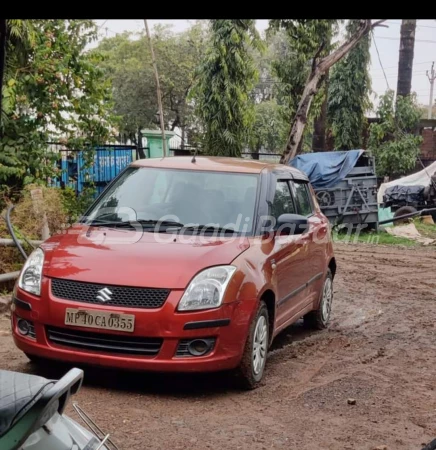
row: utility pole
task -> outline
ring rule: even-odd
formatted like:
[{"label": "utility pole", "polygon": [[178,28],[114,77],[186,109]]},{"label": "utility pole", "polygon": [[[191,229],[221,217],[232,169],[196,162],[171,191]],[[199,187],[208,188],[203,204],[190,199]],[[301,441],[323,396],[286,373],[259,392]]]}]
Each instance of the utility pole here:
[{"label": "utility pole", "polygon": [[434,61],[432,64],[430,74],[428,70],[426,73],[428,78],[430,82],[430,93],[428,109],[428,119],[432,119],[433,98],[434,82],[436,78],[436,73],[434,67]]},{"label": "utility pole", "polygon": [[152,58],[152,62],[154,70],[154,73],[156,81],[157,97],[160,120],[160,125],[162,134],[163,156],[166,157],[167,155],[166,143],[164,122],[162,101],[159,78],[157,66],[152,42],[148,25],[145,18],[144,21],[146,32],[149,42],[150,50]]}]

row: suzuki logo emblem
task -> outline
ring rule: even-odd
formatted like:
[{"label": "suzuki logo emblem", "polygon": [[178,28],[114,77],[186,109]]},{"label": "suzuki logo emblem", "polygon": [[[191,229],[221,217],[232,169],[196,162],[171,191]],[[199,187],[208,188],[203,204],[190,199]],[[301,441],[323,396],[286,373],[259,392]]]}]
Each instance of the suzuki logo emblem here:
[{"label": "suzuki logo emblem", "polygon": [[112,293],[109,289],[109,288],[106,287],[98,291],[99,296],[98,294],[96,297],[96,299],[101,301],[102,302],[106,302],[112,299],[111,298]]}]

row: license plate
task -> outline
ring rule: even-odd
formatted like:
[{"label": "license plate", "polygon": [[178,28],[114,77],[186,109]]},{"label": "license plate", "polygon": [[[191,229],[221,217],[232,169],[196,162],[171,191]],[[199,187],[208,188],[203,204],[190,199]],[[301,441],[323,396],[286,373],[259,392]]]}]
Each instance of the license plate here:
[{"label": "license plate", "polygon": [[112,330],[128,332],[133,332],[134,328],[135,316],[133,315],[90,310],[86,310],[67,308],[65,315],[65,325],[72,325],[80,327],[88,327],[92,328]]}]

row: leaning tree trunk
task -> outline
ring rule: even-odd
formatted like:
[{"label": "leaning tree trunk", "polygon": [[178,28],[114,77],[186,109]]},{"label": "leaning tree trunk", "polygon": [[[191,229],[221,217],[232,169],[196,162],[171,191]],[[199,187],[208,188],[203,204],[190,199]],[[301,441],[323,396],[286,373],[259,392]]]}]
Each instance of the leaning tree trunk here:
[{"label": "leaning tree trunk", "polygon": [[329,72],[327,71],[325,75],[325,82],[324,80],[325,88],[325,96],[322,104],[321,109],[319,116],[315,119],[314,126],[314,131],[312,141],[312,152],[320,152],[325,151],[326,147],[326,135],[327,115],[328,93],[328,80]]},{"label": "leaning tree trunk", "polygon": [[295,157],[301,141],[307,121],[307,118],[314,95],[317,93],[324,75],[333,65],[341,59],[358,44],[361,39],[374,27],[385,21],[384,19],[371,24],[371,20],[362,20],[359,29],[331,54],[317,61],[317,59],[323,48],[322,44],[314,59],[313,65],[305,86],[291,129],[285,150],[282,157],[281,162],[286,164]]},{"label": "leaning tree trunk", "polygon": [[410,96],[412,80],[412,74],[414,54],[416,19],[402,19],[401,32],[399,56],[398,71],[397,96]]}]

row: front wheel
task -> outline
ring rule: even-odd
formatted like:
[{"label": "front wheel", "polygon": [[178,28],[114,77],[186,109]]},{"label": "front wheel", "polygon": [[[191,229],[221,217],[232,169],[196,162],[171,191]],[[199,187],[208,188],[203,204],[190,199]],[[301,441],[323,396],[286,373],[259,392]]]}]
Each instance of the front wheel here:
[{"label": "front wheel", "polygon": [[330,269],[328,269],[321,294],[321,298],[317,309],[310,312],[304,316],[304,320],[305,324],[312,328],[321,330],[327,328],[330,321],[331,311],[333,299],[333,278],[332,273]]},{"label": "front wheel", "polygon": [[259,305],[255,316],[250,326],[248,338],[245,346],[243,356],[238,371],[244,388],[249,389],[255,389],[260,383],[263,377],[267,356],[269,341],[269,320],[268,311],[265,302],[261,301]]}]

